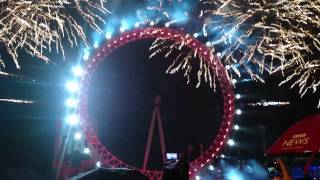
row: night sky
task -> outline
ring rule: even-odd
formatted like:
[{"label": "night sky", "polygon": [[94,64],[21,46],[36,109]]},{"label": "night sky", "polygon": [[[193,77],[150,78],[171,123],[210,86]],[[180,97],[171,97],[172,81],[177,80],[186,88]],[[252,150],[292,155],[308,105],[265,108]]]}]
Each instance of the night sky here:
[{"label": "night sky", "polygon": [[[183,151],[188,145],[192,144],[198,149],[199,144],[207,145],[214,137],[219,127],[222,110],[221,93],[218,89],[215,94],[205,84],[196,90],[194,82],[188,85],[181,73],[174,75],[164,74],[170,60],[159,57],[149,61],[148,47],[152,41],[145,40],[129,44],[114,52],[106,59],[96,71],[90,89],[89,112],[94,126],[101,140],[118,156],[135,166],[141,166],[147,134],[153,110],[153,98],[160,93],[163,99],[160,107],[168,151],[177,152]],[[51,55],[53,63],[47,64],[22,53],[21,58],[21,70],[16,70],[12,62],[8,61],[6,71],[20,75],[24,78],[0,77],[0,98],[26,99],[35,101],[35,104],[27,104],[0,103],[0,174],[20,173],[24,170],[49,180],[52,173],[52,163],[57,121],[63,120],[66,116],[66,110],[64,102],[68,95],[64,84],[71,79],[70,69],[78,60],[79,49],[67,50],[66,60],[61,60],[61,56]],[[241,159],[257,159],[262,162],[265,148],[270,146],[283,132],[295,122],[306,116],[318,113],[317,104],[319,95],[308,93],[303,99],[299,98],[297,89],[289,90],[289,86],[278,87],[281,75],[266,76],[266,83],[245,82],[237,85],[235,92],[241,94],[242,98],[236,101],[236,108],[242,108],[243,114],[235,117],[235,122],[242,127],[239,131],[232,133],[233,139],[240,144],[232,149],[225,150],[232,156],[237,156]],[[158,168],[160,150],[158,132],[155,132],[150,163],[150,168]],[[290,101],[291,105],[279,107],[249,107],[248,103],[262,101]]]}]

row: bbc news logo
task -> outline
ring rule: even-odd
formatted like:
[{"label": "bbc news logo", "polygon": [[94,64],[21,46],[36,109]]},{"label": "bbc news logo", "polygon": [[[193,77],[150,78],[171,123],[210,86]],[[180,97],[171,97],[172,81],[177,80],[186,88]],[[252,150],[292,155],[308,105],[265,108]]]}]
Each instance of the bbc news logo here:
[{"label": "bbc news logo", "polygon": [[283,147],[292,147],[296,146],[305,145],[309,143],[310,139],[311,138],[307,136],[307,133],[300,133],[302,134],[297,134],[293,135],[291,139],[285,140],[284,141],[282,144]]}]

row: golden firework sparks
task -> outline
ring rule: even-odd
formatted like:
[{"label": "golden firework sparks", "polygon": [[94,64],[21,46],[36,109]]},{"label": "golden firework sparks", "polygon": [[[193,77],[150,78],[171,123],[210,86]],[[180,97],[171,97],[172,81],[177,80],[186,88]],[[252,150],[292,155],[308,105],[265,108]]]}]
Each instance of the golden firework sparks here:
[{"label": "golden firework sparks", "polygon": [[[180,71],[180,70],[184,72],[184,75],[187,79],[187,84],[189,84],[191,80],[191,73],[194,68],[194,64],[192,63],[196,60],[199,64],[199,67],[196,72],[197,76],[197,83],[196,87],[198,88],[203,80],[209,83],[210,87],[216,89],[216,84],[215,82],[216,78],[216,74],[217,73],[213,72],[217,70],[215,66],[210,68],[206,62],[205,64],[204,60],[199,56],[197,48],[194,52],[188,49],[181,51],[182,49],[187,47],[191,42],[189,33],[184,37],[180,37],[181,40],[177,42],[173,42],[165,38],[157,38],[149,49],[152,52],[149,58],[151,59],[153,57],[160,54],[165,53],[164,57],[167,58],[170,56],[175,56],[175,52],[181,52],[173,61],[169,66],[166,71],[167,74],[174,74]],[[212,52],[210,56],[213,56]]]},{"label": "golden firework sparks", "polygon": [[[43,53],[47,51],[51,52],[54,46],[58,54],[60,51],[64,58],[63,40],[65,37],[72,47],[77,45],[79,38],[85,42],[86,42],[86,36],[82,27],[79,21],[85,21],[90,27],[99,32],[102,32],[99,27],[99,23],[104,23],[104,20],[100,16],[108,12],[106,8],[104,7],[106,0],[36,0],[0,0],[0,45],[4,46],[9,55],[11,56],[17,68],[20,68],[18,61],[18,50],[21,49],[34,56],[47,62],[49,61],[48,57]],[[4,67],[4,60],[0,58],[0,64]]]},{"label": "golden firework sparks", "polygon": [[[280,84],[292,82],[291,88],[298,86],[301,97],[311,90],[315,93],[320,83],[320,68],[319,64],[320,42],[320,1],[316,0],[291,0],[273,1],[269,0],[265,1],[255,0],[246,1],[226,0],[200,0],[207,6],[202,6],[207,9],[202,10],[199,17],[204,19],[202,30],[204,36],[208,36],[208,32],[215,35],[214,40],[209,43],[213,52],[219,47],[224,47],[221,57],[229,72],[231,81],[234,75],[240,77],[245,73],[249,74],[251,78],[256,81],[265,82],[261,76],[265,71],[271,74],[281,72],[285,78]],[[184,43],[179,44],[175,43],[170,44],[157,41],[151,49],[153,53],[151,57],[162,52],[167,52],[166,56],[172,53],[173,49],[181,49]],[[175,71],[181,69],[181,64],[185,63],[187,64],[191,61],[181,61],[177,64],[177,60],[168,68]],[[177,59],[190,59],[190,55],[181,53]],[[201,66],[197,74],[201,75],[202,71]],[[208,13],[211,16],[205,17]],[[191,72],[186,69],[186,73]]]},{"label": "golden firework sparks", "polygon": [[[312,91],[312,93],[316,93],[317,90],[320,85],[319,75],[320,73],[320,59],[318,60],[314,60],[310,62],[305,62],[305,63],[298,66],[293,66],[293,72],[291,72],[290,76],[289,74],[285,80],[284,80],[279,84],[280,86],[286,83],[291,82],[292,82],[292,84],[290,88],[299,87],[300,91],[299,92],[302,98],[308,91]],[[319,100],[318,107],[319,109],[320,107],[320,102]],[[282,69],[282,66],[278,67]],[[288,68],[290,67],[285,67]]]},{"label": "golden firework sparks", "polygon": [[3,76],[9,77],[13,77],[21,79],[23,79],[23,76],[22,76],[15,74],[5,72],[1,71],[0,72],[0,77]]},{"label": "golden firework sparks", "polygon": [[[220,21],[215,21],[210,19],[204,22],[204,27],[210,26],[219,30],[230,29],[238,34],[232,40],[222,58],[226,64],[230,65],[235,64],[242,66],[249,63],[257,64],[260,68],[260,74],[266,69],[270,74],[280,72],[287,78],[279,84],[292,82],[291,88],[298,86],[300,89],[299,93],[303,97],[310,89],[315,93],[320,83],[320,68],[319,64],[320,42],[320,1],[316,0],[291,0],[273,1],[269,0],[265,1],[253,0],[247,1],[225,0],[204,0],[203,3],[207,4],[208,9],[202,11],[201,16],[207,13],[216,17],[220,17]],[[216,40],[216,45],[223,42],[227,41],[230,34],[227,33]],[[245,69],[252,75],[257,75],[252,72],[249,67]]]},{"label": "golden firework sparks", "polygon": [[[296,86],[300,88],[299,94],[303,96],[309,91],[316,92],[320,83],[320,68],[319,64],[320,44],[320,0],[286,0],[276,1],[268,0],[264,1],[256,0],[243,1],[233,0],[199,0],[205,5],[199,16],[203,21],[202,34],[207,37],[210,33],[215,36],[210,43],[213,54],[218,49],[222,47],[221,58],[227,69],[231,80],[236,76],[240,77],[245,73],[250,75],[251,79],[262,82],[264,81],[261,75],[265,72],[271,74],[281,72],[285,79],[279,84],[292,83],[291,89]],[[171,53],[173,48],[180,49],[181,44],[175,44],[161,43],[152,48],[153,55],[162,52],[166,52]],[[170,68],[179,70],[181,65],[175,61]],[[181,54],[178,58],[190,57],[189,54]],[[201,68],[198,73],[201,74]]]}]

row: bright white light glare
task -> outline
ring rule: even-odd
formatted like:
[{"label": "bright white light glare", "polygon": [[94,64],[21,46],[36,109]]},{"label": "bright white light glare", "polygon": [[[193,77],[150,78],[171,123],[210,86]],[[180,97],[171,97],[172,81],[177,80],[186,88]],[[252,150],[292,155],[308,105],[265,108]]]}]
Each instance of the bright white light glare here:
[{"label": "bright white light glare", "polygon": [[155,24],[154,20],[153,22],[152,20],[150,23],[150,26],[154,26]]},{"label": "bright white light glare", "polygon": [[240,128],[240,126],[236,124],[236,126],[235,124],[233,128],[235,129],[233,130],[239,130]]},{"label": "bright white light glare", "polygon": [[214,171],[215,169],[213,165],[209,165],[208,168],[210,171]]},{"label": "bright white light glare", "polygon": [[209,42],[206,42],[206,46],[211,46],[211,42],[207,41]]},{"label": "bright white light glare", "polygon": [[67,83],[66,88],[71,92],[75,92],[79,90],[79,84],[75,81],[71,81]]},{"label": "bright white light glare", "polygon": [[218,57],[221,57],[222,54],[219,52],[217,54]]},{"label": "bright white light glare", "polygon": [[106,39],[111,39],[112,35],[112,33],[111,32],[107,32],[105,35]]},{"label": "bright white light glare", "polygon": [[81,66],[76,66],[72,68],[72,71],[75,76],[81,76],[83,74],[83,70],[82,70]]},{"label": "bright white light glare", "polygon": [[229,139],[227,142],[228,145],[230,146],[234,146],[235,144],[234,140],[233,139]]},{"label": "bright white light glare", "polygon": [[90,149],[88,148],[84,148],[84,151],[82,151],[86,154],[89,154],[90,153]]},{"label": "bright white light glare", "polygon": [[196,39],[199,35],[199,33],[194,33],[193,35]]},{"label": "bright white light glare", "polygon": [[236,113],[238,115],[242,114],[242,112],[239,108],[238,110],[237,108]]},{"label": "bright white light glare", "polygon": [[121,31],[119,32],[123,32],[127,29],[125,27],[121,26],[119,30]]},{"label": "bright white light glare", "polygon": [[86,60],[90,59],[89,58],[89,56],[87,55],[83,55],[83,59]]},{"label": "bright white light glare", "polygon": [[97,43],[94,43],[93,47],[96,48],[100,47],[99,46],[99,43],[95,42]]},{"label": "bright white light glare", "polygon": [[68,116],[67,119],[67,123],[72,126],[77,125],[79,123],[79,119],[77,115],[75,114]]},{"label": "bright white light glare", "polygon": [[221,154],[221,158],[225,158],[225,155],[223,154]]},{"label": "bright white light glare", "polygon": [[84,53],[83,58],[84,60],[88,60],[90,56],[89,53]]},{"label": "bright white light glare", "polygon": [[200,176],[196,176],[196,180],[201,180]]},{"label": "bright white light glare", "polygon": [[98,168],[101,167],[101,162],[99,161],[95,163],[97,164],[96,165]]},{"label": "bright white light glare", "polygon": [[79,132],[76,132],[74,135],[74,139],[76,140],[80,140],[82,136],[83,135]]},{"label": "bright white light glare", "polygon": [[68,98],[70,99],[67,99],[65,103],[67,107],[72,108],[76,107],[78,103],[78,100],[77,100],[73,98]]},{"label": "bright white light glare", "polygon": [[230,180],[242,180],[244,179],[242,173],[235,169],[228,169],[226,173],[227,179]]},{"label": "bright white light glare", "polygon": [[136,28],[140,26],[140,23],[138,22],[136,22],[135,25]]},{"label": "bright white light glare", "polygon": [[232,79],[232,83],[234,84],[238,82],[237,81],[236,79]]},{"label": "bright white light glare", "polygon": [[242,98],[241,97],[241,95],[240,94],[236,94],[235,98],[238,99]]},{"label": "bright white light glare", "polygon": [[170,23],[165,23],[165,27],[168,27],[166,28],[170,27]]},{"label": "bright white light glare", "polygon": [[225,68],[228,70],[231,68],[230,65],[226,65]]}]

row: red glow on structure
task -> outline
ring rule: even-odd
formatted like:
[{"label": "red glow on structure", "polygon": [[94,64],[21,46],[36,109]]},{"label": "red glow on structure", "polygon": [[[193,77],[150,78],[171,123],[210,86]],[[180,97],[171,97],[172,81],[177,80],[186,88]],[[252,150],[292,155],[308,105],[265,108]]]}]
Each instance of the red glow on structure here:
[{"label": "red glow on structure", "polygon": [[190,41],[186,46],[194,51],[197,49],[201,58],[208,64],[210,68],[214,68],[216,73],[217,79],[220,85],[223,97],[224,112],[221,125],[218,134],[209,147],[202,155],[189,164],[192,170],[191,175],[195,173],[205,165],[209,163],[208,159],[211,159],[218,155],[229,133],[229,130],[232,125],[234,109],[234,97],[232,87],[225,69],[218,57],[212,54],[210,49],[199,41],[182,32],[166,28],[148,28],[146,29],[138,29],[128,32],[123,33],[119,36],[107,42],[104,46],[99,49],[95,55],[91,57],[92,61],[88,61],[86,65],[84,75],[81,81],[80,100],[78,112],[83,123],[82,124],[86,137],[91,147],[100,158],[101,164],[114,168],[127,168],[134,169],[139,171],[151,179],[161,179],[162,175],[162,171],[143,170],[132,166],[119,159],[114,155],[101,143],[92,127],[91,126],[87,108],[88,96],[87,94],[92,74],[102,61],[112,52],[116,49],[128,43],[138,40],[145,39],[164,38],[175,42]]}]

